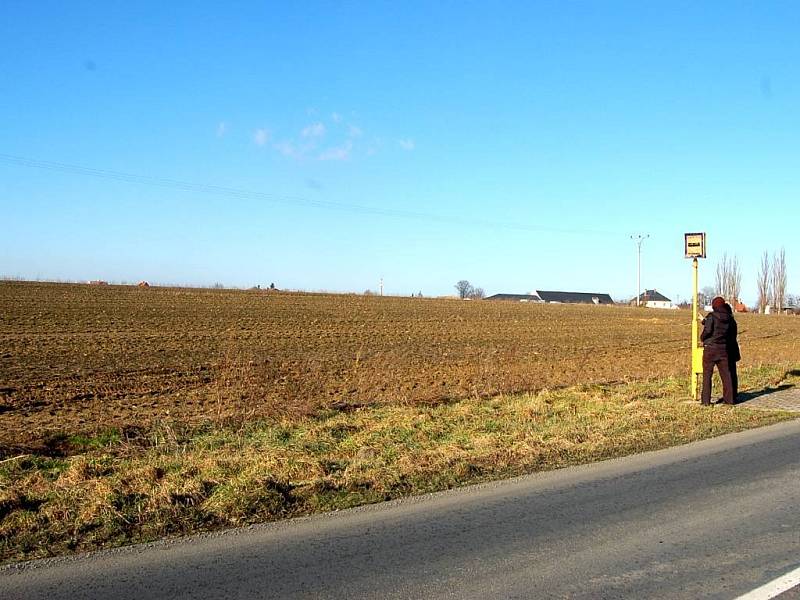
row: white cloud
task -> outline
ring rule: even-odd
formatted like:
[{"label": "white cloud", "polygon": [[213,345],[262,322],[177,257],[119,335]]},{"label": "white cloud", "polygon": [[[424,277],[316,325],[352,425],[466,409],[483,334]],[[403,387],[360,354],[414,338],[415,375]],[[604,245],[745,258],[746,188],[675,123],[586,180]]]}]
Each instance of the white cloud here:
[{"label": "white cloud", "polygon": [[307,126],[302,130],[301,135],[304,137],[320,137],[324,136],[326,129],[323,123],[319,122]]},{"label": "white cloud", "polygon": [[274,148],[278,151],[283,155],[288,157],[297,158],[299,154],[298,150],[293,143],[285,141],[274,144]]},{"label": "white cloud", "polygon": [[[285,157],[301,161],[347,161],[359,156],[372,155],[378,152],[380,144],[370,136],[369,141],[361,127],[352,122],[351,113],[328,112],[329,117],[323,117],[323,112],[310,107],[306,112],[314,117],[306,121],[306,125],[298,129],[295,134],[277,139],[266,129],[255,130],[253,136],[254,143],[259,146],[268,145],[275,152]],[[400,140],[401,143],[412,144],[407,149],[413,149],[413,140]]]},{"label": "white cloud", "polygon": [[348,160],[350,157],[352,149],[352,142],[349,139],[340,146],[329,148],[323,151],[318,158],[323,161],[339,161]]},{"label": "white cloud", "polygon": [[220,121],[217,126],[216,133],[217,137],[224,137],[228,131],[228,126],[226,122],[222,121]]},{"label": "white cloud", "polygon": [[256,145],[260,146],[264,146],[268,141],[270,136],[268,130],[261,128],[254,130],[253,136],[253,140]]},{"label": "white cloud", "polygon": [[411,151],[415,149],[415,143],[413,139],[407,138],[397,140],[401,148],[407,151]]}]

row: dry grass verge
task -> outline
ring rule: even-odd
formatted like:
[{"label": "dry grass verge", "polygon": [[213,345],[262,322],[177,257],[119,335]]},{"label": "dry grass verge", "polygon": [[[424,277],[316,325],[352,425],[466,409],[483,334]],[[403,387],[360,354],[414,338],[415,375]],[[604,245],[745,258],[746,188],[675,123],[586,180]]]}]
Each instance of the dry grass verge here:
[{"label": "dry grass verge", "polygon": [[[92,438],[72,439],[84,451],[64,459],[29,454],[0,462],[0,558],[2,562],[55,555],[342,508],[530,472],[551,469],[660,448],[792,418],[787,413],[751,411],[741,407],[704,409],[686,400],[685,377],[651,382],[545,390],[532,394],[469,399],[433,406],[371,406],[349,412],[332,411],[317,416],[188,427],[167,420],[134,438],[114,429]],[[744,371],[741,389],[757,389],[783,381],[798,382],[788,369],[772,367]]]}]

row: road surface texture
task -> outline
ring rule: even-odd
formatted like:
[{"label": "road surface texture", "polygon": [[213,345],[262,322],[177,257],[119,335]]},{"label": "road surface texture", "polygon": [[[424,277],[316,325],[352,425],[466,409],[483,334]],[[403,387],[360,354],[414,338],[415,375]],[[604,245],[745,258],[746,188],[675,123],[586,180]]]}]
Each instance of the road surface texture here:
[{"label": "road surface texture", "polygon": [[[590,465],[325,515],[70,558],[32,562],[0,569],[0,598],[107,598],[143,600],[149,598],[698,598],[735,598],[800,567],[800,426],[799,420],[675,448]],[[782,597],[798,597],[796,588]]]}]

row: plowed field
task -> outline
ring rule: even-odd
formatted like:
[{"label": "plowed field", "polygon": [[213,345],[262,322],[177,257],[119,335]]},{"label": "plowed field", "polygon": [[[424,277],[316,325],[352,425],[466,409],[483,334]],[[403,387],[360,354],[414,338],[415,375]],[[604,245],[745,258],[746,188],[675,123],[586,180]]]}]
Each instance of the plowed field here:
[{"label": "plowed field", "polygon": [[[288,416],[330,410],[351,410],[374,403],[436,403],[458,398],[589,383],[647,379],[681,373],[688,369],[689,313],[621,307],[529,304],[249,291],[1,282],[0,287],[0,456],[27,449],[41,449],[62,434],[95,433],[115,426],[124,432],[146,431],[154,422],[165,419],[194,423],[211,420]],[[794,363],[800,355],[800,317],[739,315],[743,365]]]}]

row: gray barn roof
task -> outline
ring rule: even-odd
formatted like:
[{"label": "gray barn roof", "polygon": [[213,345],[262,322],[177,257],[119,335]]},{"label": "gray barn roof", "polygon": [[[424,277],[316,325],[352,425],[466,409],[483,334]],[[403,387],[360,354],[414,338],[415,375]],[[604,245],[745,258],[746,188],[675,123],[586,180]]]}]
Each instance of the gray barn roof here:
[{"label": "gray barn roof", "polygon": [[524,294],[513,294],[499,293],[484,299],[489,300],[515,301],[522,302],[542,302],[538,295]]},{"label": "gray barn roof", "polygon": [[609,294],[599,293],[570,292],[554,291],[546,291],[536,290],[538,295],[544,302],[569,303],[602,304],[606,305],[614,303]]}]

